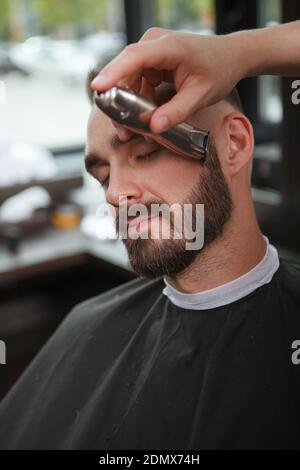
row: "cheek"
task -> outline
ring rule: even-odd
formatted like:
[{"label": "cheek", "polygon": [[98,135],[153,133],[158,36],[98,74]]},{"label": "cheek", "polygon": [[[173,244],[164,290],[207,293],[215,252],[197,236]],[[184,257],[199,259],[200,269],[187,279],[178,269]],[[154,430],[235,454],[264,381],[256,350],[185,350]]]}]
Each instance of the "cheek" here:
[{"label": "cheek", "polygon": [[177,202],[180,202],[187,197],[190,192],[192,187],[198,182],[201,174],[202,168],[199,162],[191,158],[177,157],[172,156],[171,158],[161,158],[147,173],[147,187],[152,194],[155,194],[165,201],[170,204]]}]

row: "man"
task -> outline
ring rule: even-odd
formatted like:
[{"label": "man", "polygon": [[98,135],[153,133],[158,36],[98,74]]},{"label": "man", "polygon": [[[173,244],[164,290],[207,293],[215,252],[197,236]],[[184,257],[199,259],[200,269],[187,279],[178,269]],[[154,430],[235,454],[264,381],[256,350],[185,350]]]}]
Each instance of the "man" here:
[{"label": "man", "polygon": [[[300,367],[292,361],[294,340],[300,339],[300,271],[277,256],[277,251],[261,232],[256,219],[251,193],[251,173],[254,142],[252,126],[242,111],[237,93],[234,89],[227,98],[194,113],[188,121],[191,125],[210,130],[212,138],[209,152],[204,162],[177,154],[134,134],[126,141],[119,140],[112,122],[93,103],[88,125],[86,168],[103,185],[108,203],[115,208],[118,222],[120,211],[120,196],[126,199],[128,207],[141,203],[148,208],[154,203],[204,205],[204,245],[196,250],[186,250],[185,239],[124,238],[131,266],[141,277],[76,306],[0,406],[0,448],[55,449],[182,449],[300,448]],[[128,219],[141,235],[162,222],[162,216],[143,221],[138,217]],[[165,99],[165,89],[159,88]]]}]

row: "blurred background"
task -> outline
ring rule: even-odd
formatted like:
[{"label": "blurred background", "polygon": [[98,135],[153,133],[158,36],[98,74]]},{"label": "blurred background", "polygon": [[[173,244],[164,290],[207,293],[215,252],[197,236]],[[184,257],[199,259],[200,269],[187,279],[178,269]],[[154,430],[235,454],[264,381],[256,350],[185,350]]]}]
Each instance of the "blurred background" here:
[{"label": "blurred background", "polygon": [[[107,213],[102,188],[84,171],[83,162],[86,128],[90,106],[85,91],[86,74],[92,67],[105,64],[127,44],[138,40],[145,30],[153,25],[200,34],[228,33],[237,30],[268,26],[300,18],[300,2],[295,0],[152,0],[1,0],[0,9],[0,339],[6,342],[6,365],[0,365],[0,400],[65,316],[75,304],[135,277],[128,269],[125,250],[120,242],[115,240],[112,221]],[[246,113],[254,125],[256,140],[252,187],[258,218],[264,233],[277,248],[282,257],[296,262],[300,261],[300,106],[292,105],[292,79],[266,76],[242,81],[239,88]]]}]

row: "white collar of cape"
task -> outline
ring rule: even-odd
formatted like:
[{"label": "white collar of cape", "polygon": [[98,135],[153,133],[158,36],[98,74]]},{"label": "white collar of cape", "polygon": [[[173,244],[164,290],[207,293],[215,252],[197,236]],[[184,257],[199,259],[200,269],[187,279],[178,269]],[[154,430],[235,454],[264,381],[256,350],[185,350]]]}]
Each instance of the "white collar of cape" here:
[{"label": "white collar of cape", "polygon": [[274,274],[279,267],[279,258],[277,250],[274,246],[270,244],[267,237],[264,234],[263,236],[266,241],[266,251],[264,256],[259,263],[246,273],[239,277],[231,281],[211,289],[192,294],[182,293],[176,289],[167,282],[165,276],[163,279],[166,285],[163,290],[163,294],[165,294],[173,304],[184,309],[198,310],[211,309],[229,304],[246,296],[259,287],[270,282]]}]

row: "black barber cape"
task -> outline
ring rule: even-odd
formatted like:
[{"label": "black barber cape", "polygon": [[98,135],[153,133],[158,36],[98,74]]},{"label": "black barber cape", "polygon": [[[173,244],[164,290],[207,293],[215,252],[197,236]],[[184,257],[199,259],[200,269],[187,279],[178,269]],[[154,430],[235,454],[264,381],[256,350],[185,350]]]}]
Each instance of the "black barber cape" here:
[{"label": "black barber cape", "polygon": [[300,270],[280,258],[280,266],[269,283],[258,288],[245,297],[230,304],[209,310],[186,310],[175,306],[162,292],[164,285],[163,279],[149,280],[139,278],[82,303],[74,308],[44,347],[0,406],[0,449],[96,449],[100,450],[147,449],[274,449],[300,448],[300,363],[300,354],[292,346],[295,340],[300,340]]}]

